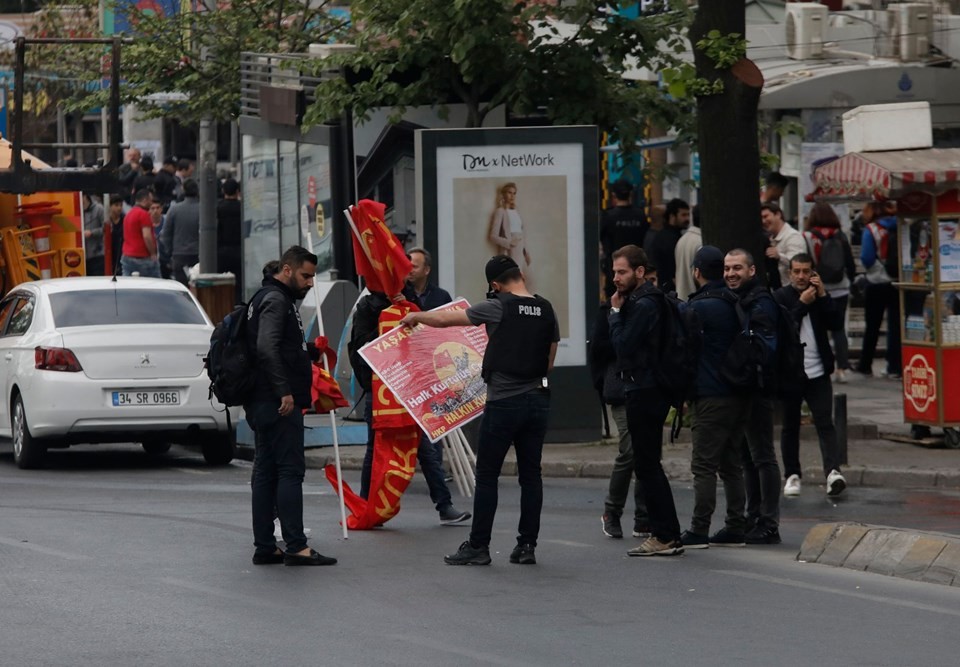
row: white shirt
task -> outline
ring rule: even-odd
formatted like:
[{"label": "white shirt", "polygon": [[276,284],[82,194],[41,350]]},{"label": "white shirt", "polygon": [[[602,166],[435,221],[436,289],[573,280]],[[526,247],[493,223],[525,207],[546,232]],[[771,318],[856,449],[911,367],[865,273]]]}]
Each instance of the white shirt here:
[{"label": "white shirt", "polygon": [[803,235],[788,223],[784,222],[783,226],[774,239],[779,255],[778,266],[781,278],[782,285],[790,285],[790,261],[796,255],[808,252],[807,244]]},{"label": "white shirt", "polygon": [[696,291],[697,287],[694,281],[691,266],[696,253],[702,246],[702,232],[700,228],[691,226],[678,242],[675,248],[675,254],[676,272],[675,281],[678,298],[685,301]]},{"label": "white shirt", "polygon": [[808,379],[814,379],[822,376],[826,373],[819,353],[812,324],[809,315],[805,315],[802,319],[800,325],[800,339],[804,347],[804,367],[805,373]]},{"label": "white shirt", "polygon": [[522,221],[518,212],[514,209],[507,209],[507,213],[511,234],[523,234]]}]

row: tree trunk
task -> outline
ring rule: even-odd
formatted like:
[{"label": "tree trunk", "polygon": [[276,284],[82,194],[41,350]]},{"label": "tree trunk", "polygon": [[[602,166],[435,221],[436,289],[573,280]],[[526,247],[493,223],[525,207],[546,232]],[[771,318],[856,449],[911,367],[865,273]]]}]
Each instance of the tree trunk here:
[{"label": "tree trunk", "polygon": [[763,275],[763,241],[760,222],[760,164],[758,130],[758,105],[763,82],[762,74],[753,62],[744,58],[729,69],[717,70],[713,61],[695,45],[713,29],[724,35],[735,33],[745,36],[745,12],[742,0],[711,0],[700,3],[689,32],[694,51],[697,75],[710,81],[720,78],[725,88],[721,94],[699,96],[697,102],[698,146],[701,164],[700,212],[704,243],[717,246],[725,251],[739,247],[749,250],[755,256],[758,275]]}]

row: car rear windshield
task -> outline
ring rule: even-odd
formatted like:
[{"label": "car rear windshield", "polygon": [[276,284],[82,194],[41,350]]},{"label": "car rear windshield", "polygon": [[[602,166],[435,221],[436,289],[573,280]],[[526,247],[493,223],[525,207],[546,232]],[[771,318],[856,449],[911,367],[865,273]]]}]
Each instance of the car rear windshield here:
[{"label": "car rear windshield", "polygon": [[71,327],[134,324],[206,324],[202,314],[188,293],[178,291],[135,289],[104,289],[62,292],[50,294],[49,298],[56,327]]}]

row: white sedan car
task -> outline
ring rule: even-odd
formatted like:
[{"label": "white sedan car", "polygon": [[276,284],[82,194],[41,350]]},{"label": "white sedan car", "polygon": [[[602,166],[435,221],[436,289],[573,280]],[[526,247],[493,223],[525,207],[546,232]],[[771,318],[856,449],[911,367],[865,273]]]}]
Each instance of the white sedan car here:
[{"label": "white sedan car", "polygon": [[15,463],[23,469],[41,465],[47,449],[82,443],[139,442],[148,453],[164,453],[172,443],[200,445],[207,462],[222,465],[233,459],[234,447],[224,407],[209,396],[209,382],[203,366],[213,326],[193,295],[175,280],[88,277],[45,280],[20,284],[0,301],[0,437],[12,438]]}]

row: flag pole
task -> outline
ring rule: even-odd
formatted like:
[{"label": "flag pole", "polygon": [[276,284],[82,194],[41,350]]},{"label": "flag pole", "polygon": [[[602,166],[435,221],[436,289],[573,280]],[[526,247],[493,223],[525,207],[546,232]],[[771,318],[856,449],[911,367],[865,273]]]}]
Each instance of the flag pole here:
[{"label": "flag pole", "polygon": [[[338,481],[338,487],[339,505],[341,518],[342,534],[344,540],[349,539],[346,517],[341,461],[335,408],[331,408],[328,414],[330,418],[335,459],[335,465]],[[321,307],[321,299],[318,291],[315,286],[312,291],[314,295],[315,311],[319,336],[325,336]],[[309,223],[305,221],[301,230],[306,239],[308,247],[312,251],[313,247],[312,234]],[[335,382],[334,372],[329,367],[326,354],[321,354],[321,362],[324,368]]]},{"label": "flag pole", "polygon": [[461,472],[459,468],[459,462],[453,450],[453,445],[450,439],[445,435],[442,440],[443,448],[446,450],[448,458],[450,462],[452,475],[457,486],[460,496],[467,497],[467,493],[463,484],[461,477]]}]

